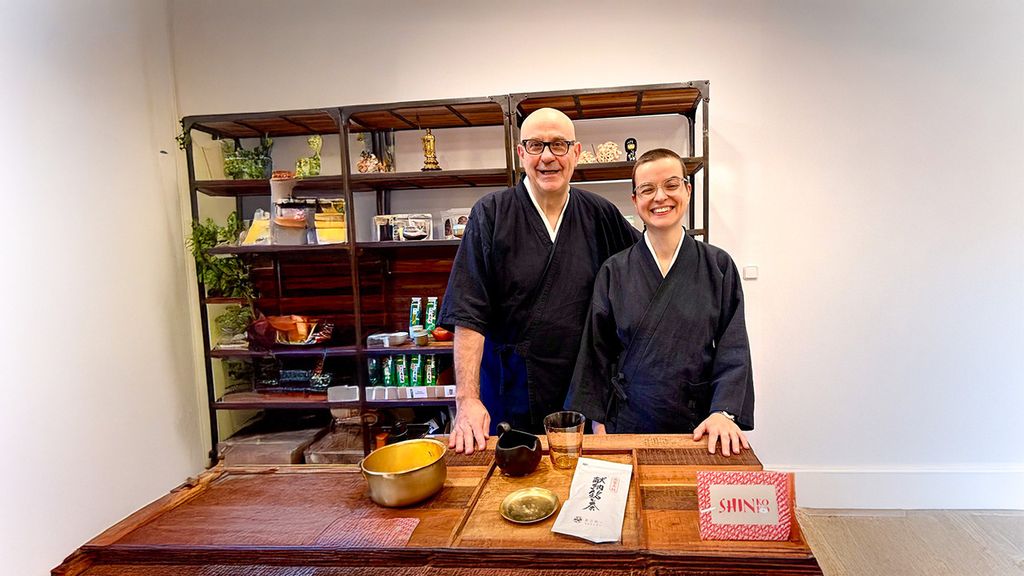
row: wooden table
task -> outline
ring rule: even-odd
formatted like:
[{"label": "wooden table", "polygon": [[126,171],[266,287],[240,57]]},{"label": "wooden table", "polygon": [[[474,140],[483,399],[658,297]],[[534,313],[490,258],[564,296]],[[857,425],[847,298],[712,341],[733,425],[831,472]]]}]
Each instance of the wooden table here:
[{"label": "wooden table", "polygon": [[[760,470],[762,466],[751,450],[730,458],[708,454],[705,442],[694,442],[687,436],[586,436],[584,456],[633,463],[634,469],[621,542],[600,545],[550,532],[555,516],[534,525],[514,525],[499,517],[498,504],[510,491],[531,485],[552,489],[564,503],[568,495],[572,472],[552,469],[546,456],[533,474],[519,478],[506,477],[494,466],[492,450],[466,455],[448,453],[448,478],[442,491],[424,503],[404,509],[384,509],[370,502],[358,467],[349,465],[238,467],[216,467],[135,513],[81,547],[51,573],[64,576],[333,576],[343,574],[393,576],[419,575],[464,576],[475,574],[518,576],[541,573],[557,575],[822,574],[793,516],[791,539],[783,542],[700,541],[694,478],[698,470]],[[416,524],[408,539],[393,543],[397,528]]]}]

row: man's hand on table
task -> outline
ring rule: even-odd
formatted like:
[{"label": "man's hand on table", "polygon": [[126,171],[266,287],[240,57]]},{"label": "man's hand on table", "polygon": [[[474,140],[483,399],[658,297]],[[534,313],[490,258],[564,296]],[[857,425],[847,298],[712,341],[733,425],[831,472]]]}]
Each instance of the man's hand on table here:
[{"label": "man's hand on table", "polygon": [[475,450],[485,450],[490,424],[490,416],[485,406],[479,398],[462,398],[457,401],[457,415],[452,427],[452,431],[449,441],[449,448],[453,449],[458,453],[472,454]]},{"label": "man's hand on table", "polygon": [[700,440],[706,432],[708,436],[708,449],[713,455],[716,451],[716,445],[721,441],[721,452],[723,456],[729,456],[733,454],[739,454],[743,448],[751,448],[744,434],[732,420],[723,414],[717,412],[712,414],[699,425],[693,432],[693,441]]},{"label": "man's hand on table", "polygon": [[592,421],[592,430],[595,435],[607,434],[605,424],[596,421]]}]

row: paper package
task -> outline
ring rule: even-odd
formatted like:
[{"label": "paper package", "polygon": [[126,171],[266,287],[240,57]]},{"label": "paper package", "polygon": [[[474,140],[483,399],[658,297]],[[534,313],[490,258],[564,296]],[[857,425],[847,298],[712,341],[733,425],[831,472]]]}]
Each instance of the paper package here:
[{"label": "paper package", "polygon": [[632,472],[632,465],[580,457],[575,469],[568,499],[563,505],[552,527],[553,532],[574,536],[596,543],[618,542],[621,537]]}]

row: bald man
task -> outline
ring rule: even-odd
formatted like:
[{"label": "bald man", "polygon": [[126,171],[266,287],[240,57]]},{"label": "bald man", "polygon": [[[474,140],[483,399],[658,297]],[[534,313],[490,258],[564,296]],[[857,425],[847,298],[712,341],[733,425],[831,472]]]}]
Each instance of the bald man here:
[{"label": "bald man", "polygon": [[526,175],[516,187],[485,195],[475,205],[455,259],[438,324],[455,331],[454,349],[457,391],[457,413],[449,443],[457,452],[469,453],[482,448],[498,422],[507,421],[516,429],[542,433],[544,416],[562,409],[573,371],[597,272],[606,258],[633,245],[641,237],[611,202],[569,184],[581,151],[571,120],[559,110],[544,108],[531,113],[523,123],[517,151]]}]

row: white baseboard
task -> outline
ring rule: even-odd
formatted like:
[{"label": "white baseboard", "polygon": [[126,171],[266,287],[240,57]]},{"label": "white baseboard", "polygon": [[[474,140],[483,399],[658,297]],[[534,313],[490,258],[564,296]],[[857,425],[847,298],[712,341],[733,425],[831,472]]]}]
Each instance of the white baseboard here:
[{"label": "white baseboard", "polygon": [[773,465],[768,469],[794,472],[796,480],[796,498],[798,507],[819,508],[917,509],[979,509],[1024,510],[1024,465],[973,465],[938,467],[905,467],[895,468],[859,467],[825,468],[801,466],[783,466]]}]

